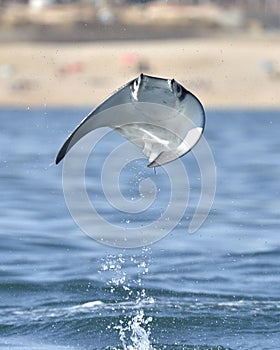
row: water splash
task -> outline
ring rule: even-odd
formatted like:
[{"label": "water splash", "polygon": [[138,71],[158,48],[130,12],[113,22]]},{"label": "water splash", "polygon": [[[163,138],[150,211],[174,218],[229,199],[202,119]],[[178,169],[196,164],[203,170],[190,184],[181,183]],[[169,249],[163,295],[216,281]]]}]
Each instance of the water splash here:
[{"label": "water splash", "polygon": [[109,255],[102,261],[101,268],[98,273],[106,272],[107,275],[107,279],[109,276],[109,278],[106,283],[110,288],[111,293],[115,292],[116,287],[122,286],[125,290],[126,272],[123,268],[123,267],[126,262],[126,258],[122,255],[124,254],[120,254],[117,256],[113,255]]},{"label": "water splash", "polygon": [[[153,348],[150,342],[149,338],[151,331],[148,325],[152,321],[152,317],[145,318],[144,312],[142,309],[130,320],[125,326],[124,321],[120,320],[120,324],[115,327],[119,332],[120,339],[124,350],[152,350]],[[128,333],[131,334],[128,339],[127,335]]]},{"label": "water splash", "polygon": [[[145,315],[143,307],[145,305],[154,303],[154,299],[147,296],[145,288],[143,286],[143,278],[149,273],[150,252],[150,248],[143,247],[140,256],[135,254],[127,257],[123,254],[115,255],[110,255],[103,259],[99,273],[104,277],[105,275],[110,278],[105,282],[110,288],[110,292],[114,293],[122,291],[121,295],[127,302],[133,303],[134,307],[128,309],[124,303],[122,313],[124,316],[120,318],[118,324],[113,324],[109,327],[118,331],[119,337],[123,350],[153,350],[150,339],[151,333],[150,324],[153,318]],[[137,271],[136,275],[127,272],[127,270],[135,270],[135,267]]]}]

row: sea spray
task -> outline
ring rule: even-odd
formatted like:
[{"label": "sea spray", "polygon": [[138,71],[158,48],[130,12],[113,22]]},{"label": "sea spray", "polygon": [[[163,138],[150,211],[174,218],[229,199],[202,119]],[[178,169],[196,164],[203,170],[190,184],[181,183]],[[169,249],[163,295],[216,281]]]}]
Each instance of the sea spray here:
[{"label": "sea spray", "polygon": [[[153,349],[150,339],[151,332],[150,325],[153,317],[145,316],[144,307],[154,304],[154,299],[147,296],[145,288],[143,286],[143,278],[149,273],[150,252],[150,248],[143,247],[140,255],[133,254],[129,256],[128,254],[109,255],[101,260],[101,267],[99,272],[103,279],[107,276],[106,285],[110,288],[110,292],[120,295],[125,302],[121,302],[122,313],[123,317],[119,318],[118,322],[108,326],[118,331],[120,341],[124,350],[149,350]],[[137,272],[135,273],[135,268]]]},{"label": "sea spray", "polygon": [[[149,339],[150,333],[150,329],[149,324],[152,320],[152,317],[145,318],[144,311],[141,309],[137,311],[135,316],[125,324],[123,321],[120,321],[120,324],[115,327],[119,332],[121,342],[124,350],[149,350],[153,349]],[[126,334],[130,334],[129,338]]]}]

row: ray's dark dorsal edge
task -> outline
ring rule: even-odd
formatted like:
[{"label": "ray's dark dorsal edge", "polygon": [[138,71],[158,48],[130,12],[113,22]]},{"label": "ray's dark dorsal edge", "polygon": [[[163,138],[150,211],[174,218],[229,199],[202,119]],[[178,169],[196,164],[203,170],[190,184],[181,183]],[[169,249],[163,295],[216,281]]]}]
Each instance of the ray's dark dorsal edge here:
[{"label": "ray's dark dorsal edge", "polygon": [[205,115],[203,107],[198,98],[173,79],[167,79],[140,74],[140,75],[117,90],[87,116],[75,129],[69,136],[58,153],[56,159],[57,165],[76,143],[84,136],[88,133],[100,127],[110,127],[118,132],[130,141],[141,148],[144,154],[149,160],[148,167],[154,167],[163,165],[172,161],[182,156],[191,150],[199,140],[203,132],[205,124]]}]

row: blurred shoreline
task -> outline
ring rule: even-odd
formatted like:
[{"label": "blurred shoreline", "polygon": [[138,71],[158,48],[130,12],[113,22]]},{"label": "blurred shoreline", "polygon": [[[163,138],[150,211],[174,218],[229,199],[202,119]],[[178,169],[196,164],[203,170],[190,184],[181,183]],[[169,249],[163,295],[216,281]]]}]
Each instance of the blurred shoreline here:
[{"label": "blurred shoreline", "polygon": [[[142,5],[117,4],[111,1],[97,1],[96,5],[83,3],[43,6],[35,6],[18,3],[9,3],[0,10],[0,42],[14,42],[18,41],[37,42],[83,42],[125,40],[145,40],[172,39],[213,36],[221,32],[233,32],[242,30],[250,24],[245,24],[245,13],[236,7],[225,8],[211,3],[197,6],[177,3],[172,4],[160,2],[153,2]],[[34,1],[35,4],[42,1]]]},{"label": "blurred shoreline", "polygon": [[[279,59],[280,55],[279,30],[264,31],[258,23],[251,21],[245,30],[243,19],[237,9],[218,9],[212,6],[196,8],[176,7],[169,13],[156,6],[153,10],[150,4],[148,13],[144,7],[117,8],[112,10],[102,9],[95,13],[94,21],[89,20],[94,17],[87,7],[79,7],[73,13],[73,7],[64,6],[51,8],[47,11],[33,12],[29,9],[24,13],[11,8],[0,21],[0,107],[11,107],[94,106],[103,100],[115,90],[141,73],[169,78],[174,78],[199,97],[205,107],[238,108],[280,108],[280,72]],[[231,17],[224,16],[231,12]]]},{"label": "blurred shoreline", "polygon": [[173,78],[180,82],[188,89],[197,95],[206,106],[211,107],[279,108],[280,74],[278,63],[280,52],[279,39],[272,37],[264,39],[260,37],[243,37],[238,36],[230,39],[223,38],[155,41],[123,41],[63,44],[15,43],[0,44],[0,106],[22,107],[26,108],[32,106],[42,107],[47,106],[94,106],[103,100],[116,89],[135,77],[141,72],[152,75]]}]

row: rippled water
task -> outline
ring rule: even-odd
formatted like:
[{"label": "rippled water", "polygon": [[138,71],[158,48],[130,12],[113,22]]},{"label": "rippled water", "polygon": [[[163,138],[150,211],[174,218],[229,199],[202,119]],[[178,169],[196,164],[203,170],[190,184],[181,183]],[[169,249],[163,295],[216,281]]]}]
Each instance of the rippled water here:
[{"label": "rippled water", "polygon": [[[0,349],[123,349],[127,350],[170,349],[202,350],[211,349],[280,349],[280,250],[279,227],[280,196],[279,183],[280,173],[279,150],[280,113],[276,111],[211,110],[207,112],[206,138],[213,152],[217,168],[217,191],[211,214],[197,233],[193,235],[186,234],[186,227],[196,208],[200,191],[199,169],[191,153],[182,158],[189,175],[190,185],[190,203],[185,217],[172,233],[160,241],[146,248],[130,249],[117,249],[102,245],[91,239],[76,226],[65,205],[61,182],[61,166],[52,165],[55,155],[66,136],[88,111],[85,110],[45,110],[0,110],[1,126],[0,145],[1,149],[0,272]],[[139,178],[150,177],[160,190],[160,200],[164,201],[169,186],[164,174],[145,168],[146,162],[142,160],[127,167],[123,180],[124,193],[130,197],[137,193]],[[99,162],[91,161],[87,177],[93,202],[101,193],[94,191],[99,180],[95,169],[101,168]],[[99,146],[95,153],[102,158],[121,138],[113,134],[111,138]],[[117,212],[110,211],[99,197],[99,213],[121,223],[124,218]],[[149,210],[145,218],[134,220],[132,215],[126,223],[136,225],[150,218]]]}]

